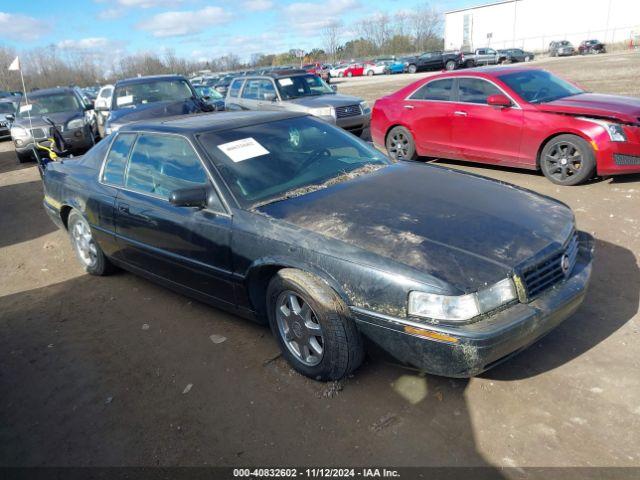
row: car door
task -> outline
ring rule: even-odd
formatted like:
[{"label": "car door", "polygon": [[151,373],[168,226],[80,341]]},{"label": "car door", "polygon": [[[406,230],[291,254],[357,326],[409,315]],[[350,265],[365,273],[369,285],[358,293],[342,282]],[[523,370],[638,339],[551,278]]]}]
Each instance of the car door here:
[{"label": "car door", "polygon": [[487,104],[487,98],[491,95],[505,93],[494,84],[486,79],[470,77],[462,77],[457,79],[454,108],[452,114],[452,143],[457,154],[464,159],[489,163],[517,165],[525,161],[520,154],[520,149],[523,126],[523,110],[516,104],[509,108],[492,107]]},{"label": "car door", "polygon": [[252,110],[259,110],[260,104],[259,99],[260,79],[246,79],[242,91],[240,95],[241,103],[243,109]]},{"label": "car door", "polygon": [[236,110],[243,109],[242,102],[240,95],[244,81],[244,79],[240,78],[235,78],[231,83],[227,92],[225,100],[225,109],[230,110]]},{"label": "car door", "polygon": [[[129,264],[168,282],[228,303],[233,302],[233,285],[231,277],[230,252],[231,219],[210,179],[200,158],[186,137],[170,134],[140,133],[132,147],[124,177],[124,186],[119,190],[116,200],[116,234],[122,250],[121,258]],[[168,201],[169,194],[176,189],[200,186],[207,188],[209,200],[206,208],[175,206]]]},{"label": "car door", "polygon": [[403,113],[403,119],[410,127],[420,154],[428,156],[451,156],[453,152],[451,144],[451,135],[452,105],[451,101],[454,81],[452,78],[444,78],[430,81],[423,85],[406,98],[402,103]]}]

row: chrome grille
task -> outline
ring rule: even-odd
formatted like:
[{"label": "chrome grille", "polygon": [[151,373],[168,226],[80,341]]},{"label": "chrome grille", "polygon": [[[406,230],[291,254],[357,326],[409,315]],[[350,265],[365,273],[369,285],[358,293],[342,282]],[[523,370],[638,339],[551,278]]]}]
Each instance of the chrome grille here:
[{"label": "chrome grille", "polygon": [[522,279],[527,291],[527,297],[531,300],[563,280],[570,275],[576,263],[579,247],[577,234],[573,234],[572,238],[562,250],[551,255],[540,262],[526,269],[522,273]]},{"label": "chrome grille", "polygon": [[640,156],[627,155],[621,154],[614,154],[614,160],[616,164],[621,166],[628,165],[640,165]]},{"label": "chrome grille", "polygon": [[360,115],[362,114],[361,108],[359,104],[351,105],[335,107],[336,115],[337,118],[342,118]]}]

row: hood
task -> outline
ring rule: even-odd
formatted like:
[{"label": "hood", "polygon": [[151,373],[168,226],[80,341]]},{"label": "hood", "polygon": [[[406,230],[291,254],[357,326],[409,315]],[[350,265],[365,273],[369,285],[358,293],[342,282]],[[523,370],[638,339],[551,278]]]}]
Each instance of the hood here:
[{"label": "hood", "polygon": [[540,110],[545,112],[570,114],[590,116],[605,118],[611,118],[624,123],[640,123],[640,99],[633,97],[588,93],[583,93],[546,103],[534,105]]},{"label": "hood", "polygon": [[203,111],[199,103],[190,98],[186,100],[174,102],[158,102],[136,105],[111,111],[109,117],[110,124],[123,124],[136,121],[154,118],[158,118],[195,113]]},{"label": "hood", "polygon": [[[57,125],[65,125],[69,121],[76,118],[83,118],[84,113],[80,111],[72,111],[45,115],[49,118]],[[31,125],[34,127],[50,127],[50,124],[44,121],[41,116],[31,116]],[[29,119],[20,117],[15,120],[14,125],[18,125],[28,129],[30,125]]]},{"label": "hood", "polygon": [[300,97],[290,100],[286,100],[286,102],[295,104],[311,108],[331,106],[336,107],[358,104],[363,100],[358,97],[339,94],[327,94],[325,95]]},{"label": "hood", "polygon": [[573,212],[562,203],[510,185],[440,167],[408,162],[400,162],[370,174],[311,193],[260,207],[262,213],[399,263],[448,283],[462,292],[471,292],[505,278],[516,267],[542,252],[559,248],[568,238],[574,227]]}]

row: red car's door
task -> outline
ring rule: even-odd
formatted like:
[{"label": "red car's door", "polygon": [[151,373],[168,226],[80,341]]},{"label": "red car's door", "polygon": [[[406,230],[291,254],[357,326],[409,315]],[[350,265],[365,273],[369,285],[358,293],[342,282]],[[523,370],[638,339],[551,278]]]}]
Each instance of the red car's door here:
[{"label": "red car's door", "polygon": [[451,144],[451,125],[453,108],[454,104],[450,102],[452,96],[454,80],[450,78],[429,81],[423,85],[402,102],[403,114],[403,119],[413,133],[416,144],[418,154],[424,156],[437,156],[452,157],[454,151]]},{"label": "red car's door", "polygon": [[465,77],[458,79],[455,95],[456,102],[452,103],[453,109],[451,113],[452,127],[451,134],[452,144],[458,157],[467,160],[489,163],[512,165],[520,165],[526,162],[520,151],[523,127],[523,110],[515,104],[509,108],[492,107],[487,104],[487,97],[496,94],[504,94],[496,85],[486,79]]}]

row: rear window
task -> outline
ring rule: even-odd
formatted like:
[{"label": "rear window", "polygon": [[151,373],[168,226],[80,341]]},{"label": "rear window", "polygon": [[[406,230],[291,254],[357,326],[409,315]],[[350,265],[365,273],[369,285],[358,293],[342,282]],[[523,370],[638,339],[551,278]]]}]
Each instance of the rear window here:
[{"label": "rear window", "polygon": [[432,81],[424,85],[409,98],[412,100],[422,100],[443,101],[447,101],[451,99],[451,93],[453,82],[452,78],[440,80]]},{"label": "rear window", "polygon": [[231,84],[229,91],[229,96],[232,97],[238,97],[240,92],[241,87],[243,82],[243,79],[235,79]]},{"label": "rear window", "polygon": [[113,185],[122,186],[124,183],[124,174],[127,161],[131,147],[136,137],[136,134],[130,133],[119,133],[113,143],[106,159],[102,177],[103,182]]},{"label": "rear window", "polygon": [[489,82],[478,78],[459,78],[458,91],[459,101],[464,103],[487,104],[487,100],[490,95],[501,94],[501,91],[496,86]]}]

